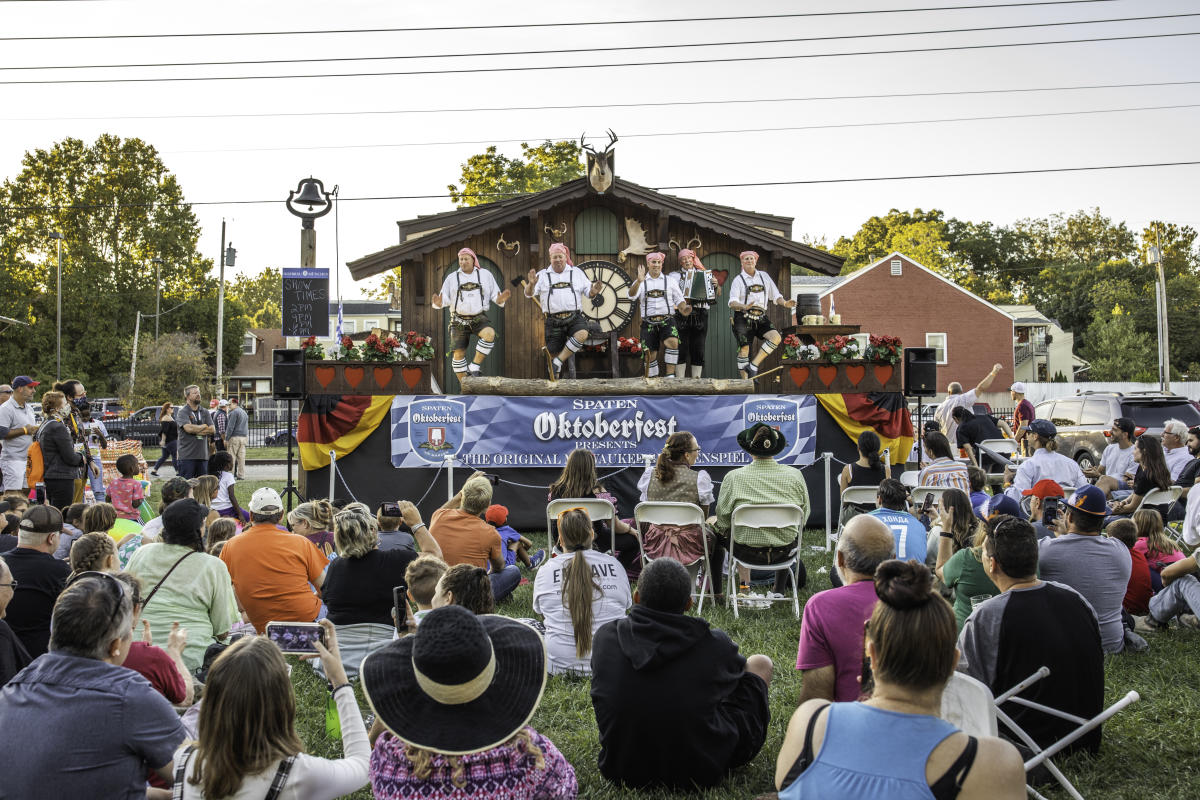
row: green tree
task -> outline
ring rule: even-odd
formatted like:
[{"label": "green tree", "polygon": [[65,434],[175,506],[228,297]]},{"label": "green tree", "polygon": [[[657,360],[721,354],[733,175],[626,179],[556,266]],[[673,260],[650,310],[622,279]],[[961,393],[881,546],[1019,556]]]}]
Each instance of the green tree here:
[{"label": "green tree", "polygon": [[187,333],[173,332],[161,335],[157,343],[152,337],[140,339],[135,382],[123,396],[126,401],[126,407],[133,410],[146,405],[158,405],[168,400],[180,402],[183,388],[194,383],[204,386],[209,382],[212,372],[204,349],[197,336]]},{"label": "green tree", "polygon": [[841,237],[830,251],[846,259],[841,274],[850,274],[897,250],[932,269],[944,269],[950,261],[945,234],[945,223],[942,211],[934,209],[926,212],[918,208],[911,212],[892,209],[883,217],[874,216],[867,220],[851,238]]},{"label": "green tree", "polygon": [[282,324],[281,308],[282,294],[282,273],[280,269],[269,267],[257,275],[238,275],[227,287],[227,300],[233,298],[245,308],[249,328],[279,328]]},{"label": "green tree", "polygon": [[[31,323],[29,327],[0,336],[0,373],[35,373],[43,378],[54,376],[56,335],[55,306],[56,250],[50,232],[63,234],[62,375],[84,379],[93,395],[111,392],[128,385],[132,338],[138,311],[152,314],[156,302],[152,258],[162,258],[161,280],[164,310],[179,302],[198,303],[211,296],[215,300],[212,321],[177,312],[162,315],[161,331],[215,329],[216,282],[209,275],[213,263],[198,252],[199,223],[183,199],[183,191],[153,147],[138,139],[125,139],[105,134],[91,144],[68,138],[47,149],[25,153],[20,174],[0,184],[0,314]],[[143,332],[153,331],[153,318],[143,320]],[[240,352],[240,333],[233,349]]]},{"label": "green tree", "polygon": [[1157,379],[1156,350],[1153,339],[1147,334],[1137,330],[1132,316],[1123,310],[1120,305],[1115,305],[1109,313],[1098,312],[1088,331],[1085,357],[1090,362],[1089,381],[1153,381]]},{"label": "green tree", "polygon": [[447,185],[451,198],[459,207],[479,205],[502,200],[511,195],[542,191],[583,176],[584,170],[579,143],[572,141],[546,141],[532,148],[528,143],[521,143],[522,157],[510,158],[498,153],[496,146],[489,146],[483,153],[472,155],[461,167],[461,187],[455,184]]}]

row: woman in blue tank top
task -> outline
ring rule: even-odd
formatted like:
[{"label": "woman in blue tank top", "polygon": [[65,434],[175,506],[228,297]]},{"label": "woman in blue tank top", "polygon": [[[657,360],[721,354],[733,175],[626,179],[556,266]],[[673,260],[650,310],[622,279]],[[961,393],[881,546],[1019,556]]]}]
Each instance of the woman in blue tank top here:
[{"label": "woman in blue tank top", "polygon": [[878,601],[866,629],[865,651],[873,672],[874,690],[870,700],[843,704],[811,699],[799,707],[792,718],[776,765],[776,781],[780,800],[819,798],[823,800],[906,800],[951,799],[1019,800],[1025,796],[1025,776],[1021,757],[1012,745],[997,738],[968,736],[938,717],[942,692],[958,661],[956,620],[951,606],[932,589],[932,573],[919,561],[888,560],[878,567],[875,578]]}]

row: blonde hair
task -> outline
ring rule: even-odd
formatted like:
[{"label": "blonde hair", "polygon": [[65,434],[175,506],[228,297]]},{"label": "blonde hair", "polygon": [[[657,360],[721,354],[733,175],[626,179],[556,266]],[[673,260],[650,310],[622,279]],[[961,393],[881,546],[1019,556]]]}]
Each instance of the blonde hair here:
[{"label": "blonde hair", "polygon": [[1131,516],[1137,530],[1137,537],[1146,539],[1147,550],[1146,554],[1147,560],[1152,560],[1156,557],[1170,555],[1177,551],[1174,544],[1165,533],[1160,513],[1154,509],[1140,509]]},{"label": "blonde hair", "polygon": [[333,529],[335,514],[333,506],[328,500],[321,499],[302,503],[288,514],[288,523],[294,526],[296,520],[302,520],[318,531],[328,531]]},{"label": "blonde hair", "polygon": [[561,598],[571,618],[577,658],[583,658],[591,652],[592,644],[593,603],[598,594],[602,596],[602,590],[584,554],[590,548],[594,530],[588,513],[580,508],[564,512],[559,518],[558,526],[559,541],[564,551],[573,552],[574,556],[562,570]]},{"label": "blonde hair", "polygon": [[219,488],[219,480],[216,476],[210,475],[203,475],[195,478],[195,486],[193,491],[193,495],[197,502],[205,506],[210,506],[212,501],[214,500]]},{"label": "blonde hair", "polygon": [[232,538],[237,532],[237,523],[233,518],[221,517],[210,524],[207,531],[206,542],[208,552],[215,555],[212,550],[219,545]]},{"label": "blonde hair", "polygon": [[[334,516],[332,520],[335,547],[342,557],[361,558],[378,547],[380,541],[374,518],[368,507],[361,503],[353,503],[348,505]],[[328,501],[315,501],[327,505]]]},{"label": "blonde hair", "polygon": [[[451,784],[460,789],[464,788],[466,784],[465,770],[458,756],[443,755],[408,744],[404,744],[405,752],[412,766],[412,776],[420,780],[427,780],[432,777],[435,757],[443,759],[449,770],[449,779]],[[542,770],[546,768],[544,755],[530,735],[529,729],[524,727],[500,747],[511,747],[528,756],[533,756],[533,769]]]},{"label": "blonde hair", "polygon": [[478,476],[467,480],[462,489],[462,510],[469,514],[476,515],[482,514],[491,503],[493,491],[490,481],[486,477]]},{"label": "blonde hair", "polygon": [[78,538],[72,543],[69,554],[69,563],[72,571],[71,577],[83,572],[92,571],[100,571],[109,557],[116,554],[116,547],[113,539],[104,532],[89,532]]},{"label": "blonde hair", "polygon": [[421,606],[429,606],[435,593],[438,582],[442,576],[449,568],[445,561],[430,554],[423,554],[407,565],[405,572],[405,582],[414,600]]}]

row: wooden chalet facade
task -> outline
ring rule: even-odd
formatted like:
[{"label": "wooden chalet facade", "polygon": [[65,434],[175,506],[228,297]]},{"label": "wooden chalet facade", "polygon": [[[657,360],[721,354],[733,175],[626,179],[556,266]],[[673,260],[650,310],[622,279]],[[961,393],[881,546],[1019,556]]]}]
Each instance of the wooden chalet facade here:
[{"label": "wooden chalet facade", "polygon": [[[573,263],[603,262],[633,280],[646,252],[660,251],[666,254],[665,272],[675,271],[677,250],[690,247],[723,284],[740,271],[738,253],[750,249],[760,253],[759,268],[769,273],[785,296],[789,296],[792,263],[828,275],[839,274],[842,259],[791,240],[792,219],[679,198],[614,177],[601,193],[584,177],[543,192],[398,222],[400,243],[347,263],[355,280],[400,267],[403,328],[432,334],[437,355],[432,373],[445,392],[458,392],[446,347],[447,310],[435,310],[430,303],[448,273],[457,269],[457,251],[464,246],[472,248],[503,288],[512,288],[512,296],[502,310],[493,306],[488,313],[497,331],[497,347],[485,363],[485,374],[534,379],[547,376],[543,344],[543,318],[535,302],[524,297],[518,280],[548,265],[547,249],[554,241],[570,247]],[[705,377],[736,377],[735,350],[726,303],[727,285],[710,312]],[[635,306],[619,335],[640,336],[640,318]],[[789,325],[788,310],[776,307],[771,311],[777,328]],[[777,360],[777,353],[764,367]]]}]

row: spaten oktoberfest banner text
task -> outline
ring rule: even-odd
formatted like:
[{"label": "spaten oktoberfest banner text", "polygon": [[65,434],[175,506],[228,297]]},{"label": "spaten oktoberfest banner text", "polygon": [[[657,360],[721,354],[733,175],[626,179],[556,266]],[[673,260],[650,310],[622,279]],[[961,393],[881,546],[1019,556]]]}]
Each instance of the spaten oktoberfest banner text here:
[{"label": "spaten oktoberfest banner text", "polygon": [[447,455],[455,456],[459,464],[474,468],[561,467],[573,448],[592,449],[600,467],[640,465],[644,455],[658,456],[668,436],[677,431],[691,431],[701,447],[697,465],[736,466],[749,463],[751,459],[736,443],[736,434],[758,421],[783,431],[789,446],[777,457],[781,463],[804,466],[815,461],[816,401],[812,395],[617,396],[613,397],[518,397],[465,395],[461,396],[396,396],[390,409],[392,465],[401,469],[443,464]]}]

